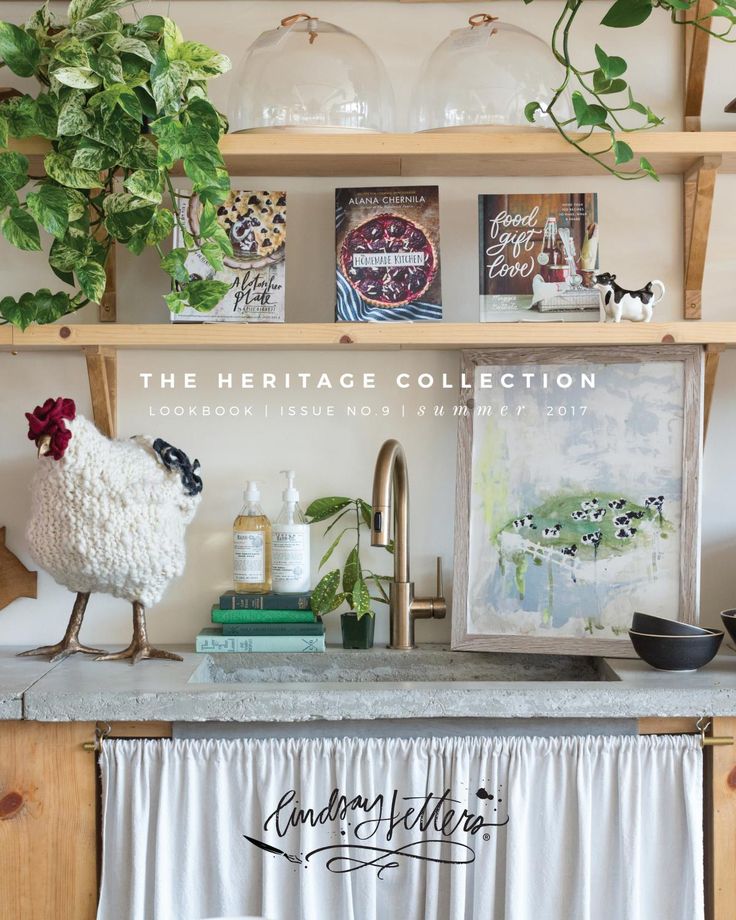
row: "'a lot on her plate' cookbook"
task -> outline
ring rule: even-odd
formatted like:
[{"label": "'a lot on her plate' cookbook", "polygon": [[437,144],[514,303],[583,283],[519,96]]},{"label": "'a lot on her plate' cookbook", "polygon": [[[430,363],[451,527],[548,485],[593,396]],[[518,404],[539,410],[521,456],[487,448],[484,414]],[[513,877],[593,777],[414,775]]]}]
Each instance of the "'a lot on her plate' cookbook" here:
[{"label": "'a lot on her plate' cookbook", "polygon": [[598,267],[598,216],[596,193],[570,194],[491,194],[479,196],[480,321],[597,321],[600,317],[600,295],[594,285],[594,277]]},{"label": "'a lot on her plate' cookbook", "polygon": [[[223,269],[216,272],[199,251],[188,254],[185,264],[191,278],[214,279],[229,282],[231,286],[226,295],[212,311],[204,313],[188,308],[178,314],[172,314],[172,322],[261,323],[284,322],[286,234],[286,194],[281,191],[253,191],[233,189],[217,210],[217,220],[232,242],[233,256],[225,256]],[[181,195],[177,201],[179,214],[186,229],[197,237],[201,205],[198,198]],[[174,247],[183,245],[178,225],[175,232]]]},{"label": "'a lot on her plate' cookbook", "polygon": [[442,320],[439,217],[439,195],[437,185],[369,188],[336,188],[336,320],[358,322]]}]

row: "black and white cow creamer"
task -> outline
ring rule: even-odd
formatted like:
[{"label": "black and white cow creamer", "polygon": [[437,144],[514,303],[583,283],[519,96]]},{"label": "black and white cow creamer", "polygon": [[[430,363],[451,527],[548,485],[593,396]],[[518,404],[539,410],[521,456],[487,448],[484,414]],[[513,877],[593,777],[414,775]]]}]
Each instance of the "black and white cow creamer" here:
[{"label": "black and white cow creamer", "polygon": [[[653,280],[647,283],[643,288],[636,290],[624,289],[616,283],[616,275],[606,272],[595,275],[595,285],[601,294],[603,308],[607,321],[619,322],[623,319],[635,322],[651,322],[653,314],[653,307],[663,299],[666,290],[664,284],[658,280]],[[655,285],[661,289],[661,293],[656,297],[654,290]]]}]

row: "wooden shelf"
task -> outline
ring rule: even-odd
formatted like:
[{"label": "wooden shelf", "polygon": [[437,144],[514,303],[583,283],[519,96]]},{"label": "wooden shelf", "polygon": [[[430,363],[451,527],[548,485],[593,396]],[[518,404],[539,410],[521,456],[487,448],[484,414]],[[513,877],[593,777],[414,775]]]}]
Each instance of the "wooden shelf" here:
[{"label": "wooden shelf", "polygon": [[357,324],[339,323],[237,325],[101,324],[33,326],[24,332],[13,330],[12,339],[0,339],[0,348],[6,351],[53,350],[156,349],[270,349],[274,350],[363,349],[453,350],[489,346],[533,346],[552,345],[591,346],[598,345],[719,344],[736,348],[736,322],[675,322],[662,324],[564,323],[495,323]]},{"label": "wooden shelf", "polygon": [[[366,135],[232,134],[222,138],[221,148],[230,173],[234,176],[258,175],[273,176],[539,176],[602,175],[601,168],[570,146],[555,132],[529,130],[513,132],[412,134],[370,134]],[[636,155],[647,157],[660,174],[685,174],[704,157],[722,157],[720,172],[736,172],[736,132],[666,132],[656,130],[627,138]],[[39,169],[48,146],[45,141],[35,138],[11,143],[11,147],[29,157],[35,169]],[[593,138],[594,144],[600,145],[600,138]]]}]

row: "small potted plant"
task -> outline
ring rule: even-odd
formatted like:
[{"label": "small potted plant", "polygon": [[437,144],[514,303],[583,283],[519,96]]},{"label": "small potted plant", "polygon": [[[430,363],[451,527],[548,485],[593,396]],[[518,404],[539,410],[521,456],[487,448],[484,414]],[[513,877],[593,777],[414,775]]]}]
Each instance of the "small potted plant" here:
[{"label": "small potted plant", "polygon": [[[345,560],[342,572],[337,568],[331,569],[320,580],[313,591],[312,608],[319,616],[333,611],[346,602],[350,609],[341,614],[343,647],[349,649],[373,647],[375,615],[372,605],[376,603],[389,603],[389,598],[383,583],[391,580],[391,576],[378,574],[364,567],[360,555],[362,528],[371,529],[371,505],[362,499],[332,496],[314,500],[305,511],[310,524],[331,520],[325,531],[325,536],[332,534],[332,541],[320,561],[319,568],[323,568],[348,533],[353,544]],[[342,520],[343,526],[335,535],[334,530]],[[389,546],[387,551],[392,552],[393,548]]]}]

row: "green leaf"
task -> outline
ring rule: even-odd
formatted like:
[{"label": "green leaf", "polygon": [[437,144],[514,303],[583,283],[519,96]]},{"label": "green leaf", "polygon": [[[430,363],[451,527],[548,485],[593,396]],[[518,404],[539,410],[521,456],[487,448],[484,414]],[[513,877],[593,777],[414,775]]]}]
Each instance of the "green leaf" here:
[{"label": "green leaf", "polygon": [[369,529],[372,527],[372,506],[360,498],[358,501],[363,521]]},{"label": "green leaf", "polygon": [[627,71],[627,63],[623,58],[614,56],[608,56],[596,43],[595,48],[595,53],[600,68],[604,75],[608,80],[612,80],[621,76]]},{"label": "green leaf", "polygon": [[85,296],[92,302],[99,303],[104,295],[106,286],[106,275],[105,270],[102,265],[94,261],[88,261],[74,269],[79,285]]},{"label": "green leaf", "polygon": [[183,41],[183,37],[179,28],[174,21],[164,16],[162,34],[163,42],[163,49],[166,55],[170,58],[174,58],[178,48]]},{"label": "green leaf", "polygon": [[27,95],[20,97],[13,97],[0,104],[0,111],[7,123],[9,134],[14,137],[19,138],[29,137],[38,134],[38,127],[36,123],[37,106],[35,100]]},{"label": "green leaf", "polygon": [[606,78],[601,70],[595,70],[593,76],[593,88],[595,93],[599,95],[618,93],[626,90],[627,86],[626,80],[618,79],[610,79]]},{"label": "green leaf", "polygon": [[117,165],[117,159],[115,151],[110,148],[92,141],[85,139],[75,153],[71,163],[73,168],[97,171],[109,169]]},{"label": "green leaf", "polygon": [[5,148],[8,146],[9,134],[9,127],[8,122],[6,118],[0,114],[0,148]]},{"label": "green leaf", "polygon": [[79,21],[116,8],[125,5],[125,0],[71,0],[67,14],[71,25]]},{"label": "green leaf", "polygon": [[111,36],[108,40],[108,45],[119,54],[130,54],[135,56],[150,63],[154,63],[154,56],[145,41],[135,37],[118,33]]},{"label": "green leaf", "polygon": [[208,312],[215,308],[231,289],[230,282],[211,280],[195,280],[186,284],[183,292],[189,306],[200,312]]},{"label": "green leaf", "polygon": [[106,87],[118,84],[124,85],[124,81],[122,63],[118,54],[108,48],[102,48],[100,53],[91,55],[90,60],[91,69],[102,78]]},{"label": "green leaf", "polygon": [[52,153],[45,155],[44,164],[47,174],[61,185],[73,188],[94,188],[99,186],[100,182],[99,172],[93,170],[81,169],[73,167],[69,156],[58,153]]},{"label": "green leaf", "polygon": [[43,182],[37,190],[28,194],[26,198],[28,209],[33,216],[49,233],[58,238],[63,237],[67,230],[69,218],[67,194],[63,188]]},{"label": "green leaf", "polygon": [[362,579],[362,570],[359,555],[359,549],[357,544],[349,553],[344,566],[342,584],[344,592],[349,595],[352,594],[355,585],[358,579]]},{"label": "green leaf", "polygon": [[615,141],[613,144],[613,150],[615,161],[617,165],[623,164],[632,160],[634,155],[631,147],[623,141]]},{"label": "green leaf", "polygon": [[151,140],[143,136],[139,136],[136,141],[135,145],[124,153],[120,159],[120,165],[133,170],[143,169],[148,170],[157,170],[157,154],[155,146]]},{"label": "green leaf", "polygon": [[204,80],[229,71],[231,64],[229,58],[200,43],[192,41],[186,41],[178,45],[175,50],[175,59],[185,62],[188,66],[191,80]]},{"label": "green leaf", "polygon": [[163,297],[172,314],[180,314],[188,305],[186,300],[180,291],[173,291]]},{"label": "green leaf", "polygon": [[133,28],[137,34],[157,35],[163,31],[165,23],[164,17],[157,15],[146,15],[133,24]]},{"label": "green leaf", "polygon": [[541,104],[537,101],[532,101],[525,106],[524,113],[526,120],[532,124],[535,120],[535,116],[537,112],[542,110]]},{"label": "green leaf", "polygon": [[49,260],[51,267],[63,273],[73,272],[77,265],[87,260],[87,239],[79,240],[68,235],[62,240],[54,240],[49,253]]},{"label": "green leaf", "polygon": [[33,217],[28,211],[17,206],[12,206],[2,222],[2,233],[8,241],[17,248],[22,250],[37,251],[41,249],[40,236],[37,224]]},{"label": "green leaf", "polygon": [[648,19],[652,11],[652,0],[616,0],[601,21],[603,25],[615,28],[625,28],[638,26]]},{"label": "green leaf", "polygon": [[129,193],[115,193],[107,196],[104,201],[105,227],[112,236],[123,241],[127,240],[138,230],[148,226],[154,215],[154,205]]},{"label": "green leaf", "polygon": [[135,196],[157,204],[161,203],[162,199],[162,174],[157,170],[135,170],[124,182],[124,187]]},{"label": "green leaf", "polygon": [[336,549],[345,533],[346,533],[354,528],[346,527],[339,534],[332,542],[322,557],[319,564],[318,569],[321,569],[326,563],[332,555],[335,549]]},{"label": "green leaf", "polygon": [[85,98],[82,92],[73,94],[60,105],[57,129],[59,136],[74,136],[84,134],[89,128],[91,121],[89,114],[85,111]]},{"label": "green leaf", "polygon": [[659,177],[654,168],[649,161],[645,157],[641,157],[639,161],[639,168],[649,176],[659,182]]},{"label": "green leaf", "polygon": [[576,91],[572,93],[572,100],[578,126],[580,127],[589,126],[599,126],[604,124],[608,114],[606,109],[599,105],[593,104],[588,104],[580,92]]},{"label": "green leaf", "polygon": [[321,615],[335,609],[333,605],[336,597],[340,581],[340,574],[339,569],[334,569],[324,575],[315,587],[312,594],[312,609],[317,615]]},{"label": "green leaf", "polygon": [[159,111],[164,112],[172,108],[179,109],[183,93],[189,78],[189,70],[187,64],[181,61],[169,61],[163,51],[158,55],[150,73],[153,96]]},{"label": "green leaf", "polygon": [[352,608],[360,618],[364,615],[370,613],[370,604],[371,600],[369,591],[366,583],[361,576],[356,581],[353,587],[352,594]]},{"label": "green leaf", "polygon": [[16,191],[24,187],[28,181],[28,162],[27,158],[15,152],[0,152],[0,210],[10,205],[16,205],[18,201]]},{"label": "green leaf", "polygon": [[56,95],[49,93],[42,93],[36,98],[35,111],[35,120],[37,133],[41,136],[51,140],[57,139],[58,133],[58,125],[59,101]]},{"label": "green leaf", "polygon": [[146,245],[155,245],[170,236],[173,230],[175,221],[173,213],[168,208],[159,208],[156,212],[147,229],[145,240]]},{"label": "green leaf", "polygon": [[315,523],[326,520],[334,515],[351,503],[351,499],[344,497],[325,497],[314,501],[308,506],[305,513],[310,523]]},{"label": "green leaf", "polygon": [[200,251],[201,254],[215,271],[220,271],[224,270],[223,252],[218,242],[212,241],[206,241],[201,244]]},{"label": "green leaf", "polygon": [[175,280],[183,284],[189,281],[189,273],[185,265],[187,254],[187,250],[182,247],[173,249],[160,260],[160,267]]},{"label": "green leaf", "polygon": [[101,85],[102,79],[89,68],[75,67],[60,67],[53,70],[51,74],[60,84],[74,88],[87,90],[96,88]]},{"label": "green leaf", "polygon": [[39,64],[41,56],[41,49],[35,38],[30,34],[12,23],[0,22],[0,57],[13,73],[21,77],[29,77],[33,76]]}]

